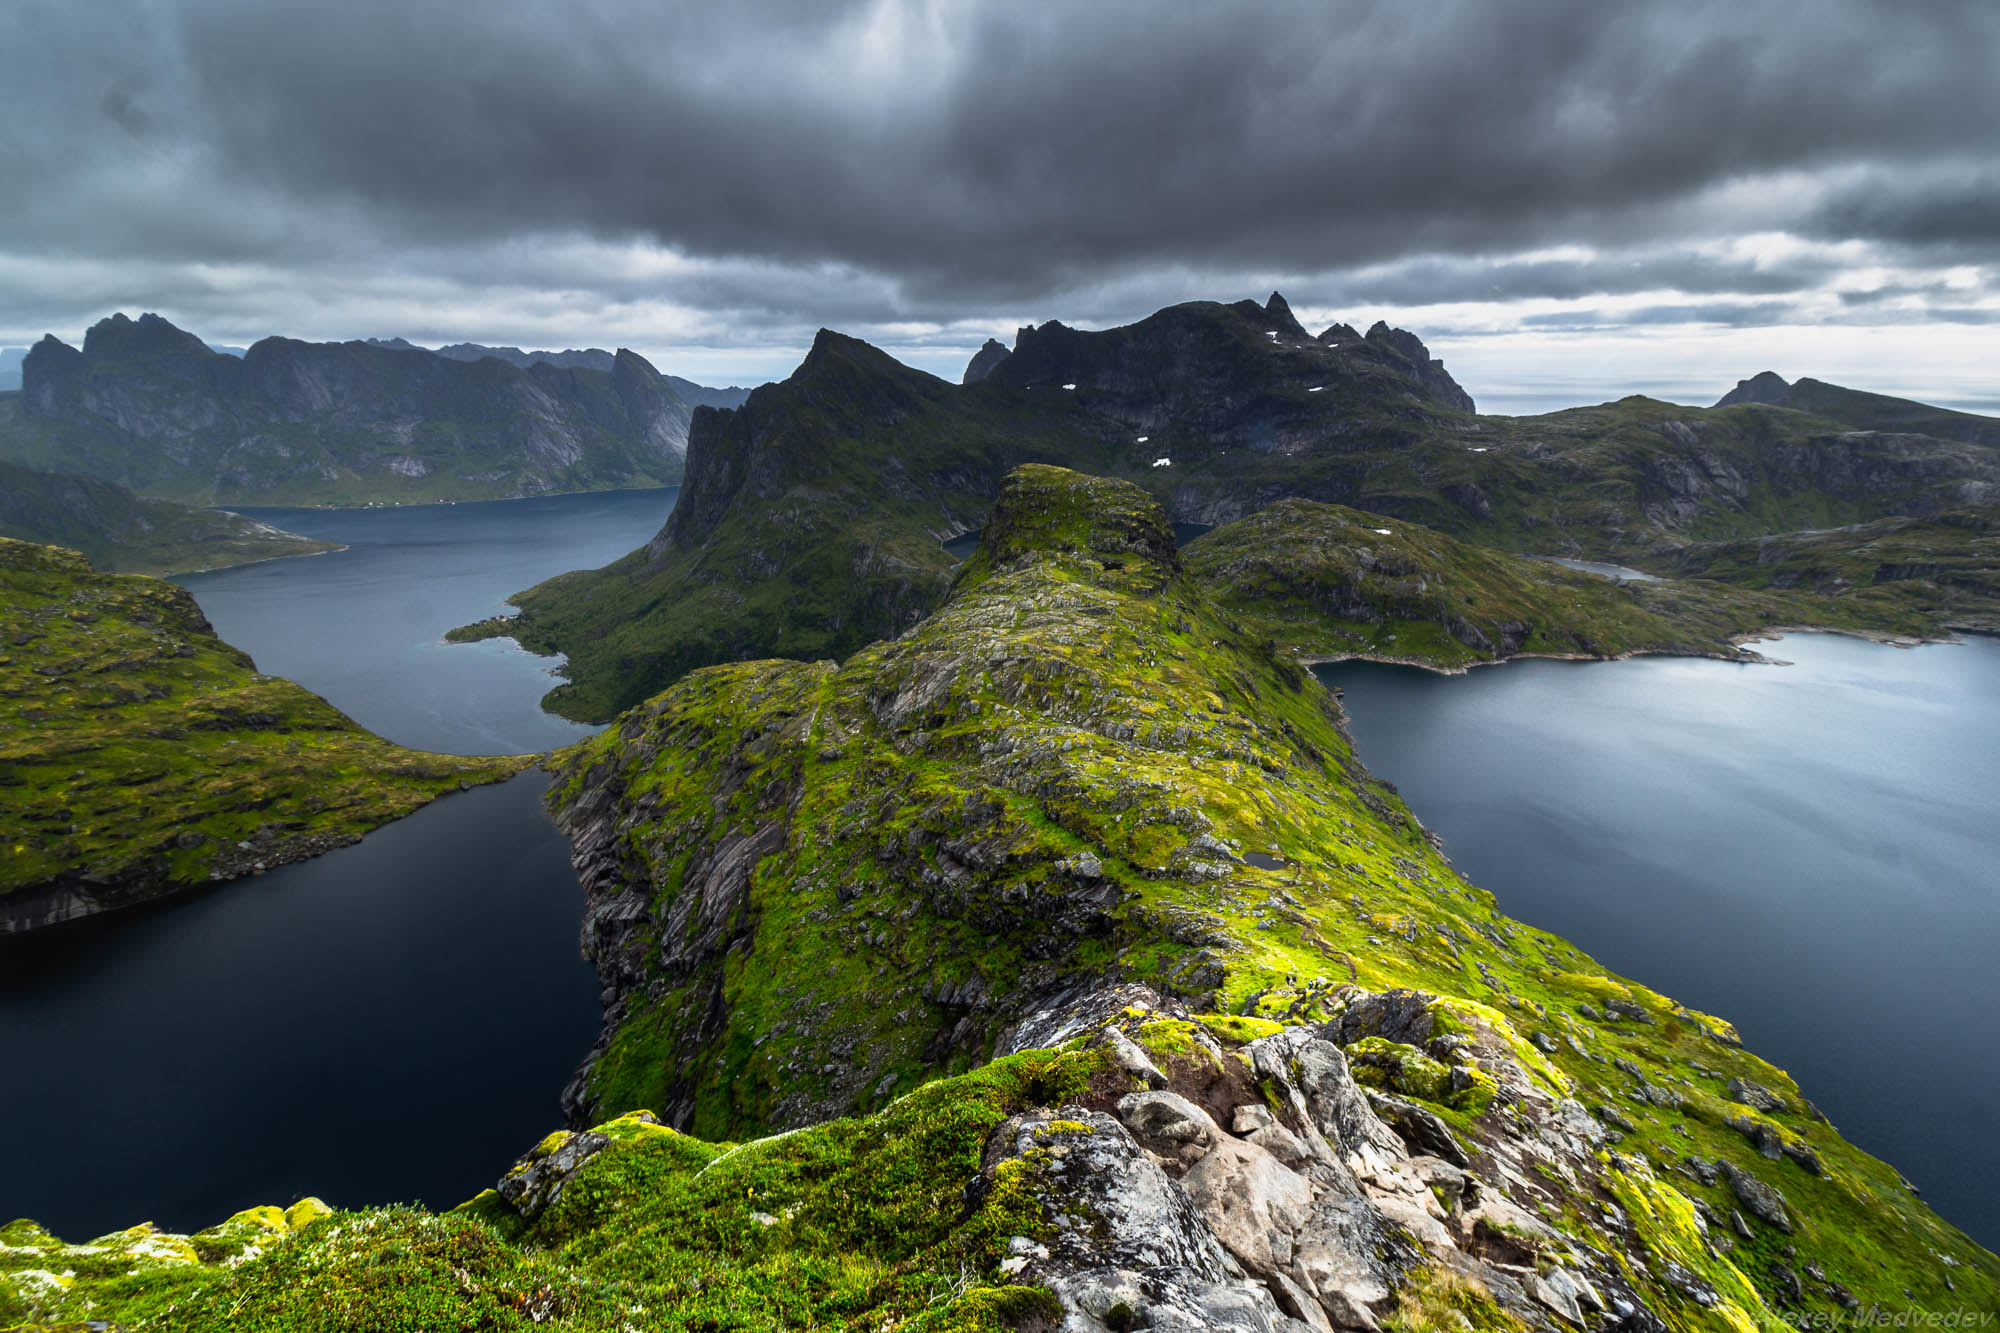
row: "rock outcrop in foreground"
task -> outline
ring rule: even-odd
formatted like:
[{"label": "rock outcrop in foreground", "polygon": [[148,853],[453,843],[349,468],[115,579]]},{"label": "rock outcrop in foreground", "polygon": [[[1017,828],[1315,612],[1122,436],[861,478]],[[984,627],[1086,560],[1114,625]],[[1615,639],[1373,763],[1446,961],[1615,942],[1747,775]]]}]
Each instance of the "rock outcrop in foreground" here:
[{"label": "rock outcrop in foreground", "polygon": [[133,1328],[1003,1329],[1065,1330],[1748,1330],[1913,1311],[1960,1319],[2000,1306],[2000,1262],[1932,1214],[1893,1170],[1845,1142],[1784,1073],[1743,1050],[1731,1026],[1610,974],[1568,943],[1510,920],[1453,869],[1393,791],[1360,769],[1326,691],[1230,621],[1184,573],[1163,512],[1130,485],[1032,466],[1012,475],[943,608],[908,634],[839,663],[758,662],[697,672],[561,757],[552,800],[590,894],[583,939],[607,986],[607,1030],[569,1095],[573,1119],[450,1215],[398,1207],[337,1214],[236,1268],[197,1259],[51,1287],[42,1258],[0,1249],[0,1273],[28,1318],[105,1318]]}]

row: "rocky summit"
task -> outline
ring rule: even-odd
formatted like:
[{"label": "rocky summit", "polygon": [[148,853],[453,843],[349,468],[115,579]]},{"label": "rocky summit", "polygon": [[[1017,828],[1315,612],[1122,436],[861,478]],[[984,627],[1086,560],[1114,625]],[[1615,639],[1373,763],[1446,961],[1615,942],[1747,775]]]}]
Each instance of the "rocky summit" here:
[{"label": "rocky summit", "polygon": [[1456,871],[1396,794],[1358,764],[1334,698],[1190,577],[1163,509],[1132,484],[1031,464],[1012,472],[940,608],[905,634],[836,662],[760,661],[700,669],[557,757],[550,801],[589,895],[581,939],[604,981],[605,1029],[565,1097],[572,1116],[457,1210],[251,1211],[192,1237],[135,1229],[71,1246],[24,1222],[0,1233],[0,1315],[166,1329],[384,1328],[1122,1330],[1750,1330],[1908,1310],[1989,1309],[2000,1303],[2000,1261],[1936,1218],[1895,1171],[1846,1142],[1790,1077],[1744,1049],[1733,1026],[1608,972],[1567,942],[1514,921]]}]

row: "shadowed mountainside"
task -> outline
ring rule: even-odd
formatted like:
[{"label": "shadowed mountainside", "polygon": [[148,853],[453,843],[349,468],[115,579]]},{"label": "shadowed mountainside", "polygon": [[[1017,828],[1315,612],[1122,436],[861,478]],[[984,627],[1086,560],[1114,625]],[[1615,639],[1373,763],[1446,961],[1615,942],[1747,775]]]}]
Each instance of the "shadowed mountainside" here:
[{"label": "shadowed mountainside", "polygon": [[48,336],[28,353],[21,392],[0,403],[0,457],[30,467],[76,472],[124,485],[142,494],[194,503],[341,504],[499,498],[554,492],[668,484],[679,479],[689,410],[655,369],[634,353],[620,351],[609,371],[537,364],[524,369],[490,357],[467,363],[416,349],[264,339],[239,358],[218,353],[154,314],[131,320],[120,314],[93,325],[80,351]]},{"label": "shadowed mountainside", "polygon": [[335,544],[310,539],[225,511],[196,509],[173,502],[141,499],[120,485],[91,478],[39,472],[0,463],[0,537],[79,550],[97,567],[112,572],[163,574],[208,570],[275,558],[341,549]]}]

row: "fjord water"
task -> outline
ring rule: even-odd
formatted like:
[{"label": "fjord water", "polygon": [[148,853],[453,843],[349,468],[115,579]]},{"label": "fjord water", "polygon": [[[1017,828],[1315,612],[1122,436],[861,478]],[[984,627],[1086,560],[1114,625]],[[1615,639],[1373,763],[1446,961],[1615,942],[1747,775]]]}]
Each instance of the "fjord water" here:
[{"label": "fjord water", "polygon": [[2000,640],[1901,649],[1830,635],[1793,635],[1761,648],[1785,667],[1655,657],[1608,663],[1516,662],[1455,677],[1360,662],[1320,667],[1321,678],[1342,688],[1361,759],[1395,784],[1467,877],[1495,893],[1503,912],[1566,937],[1610,967],[1693,1007],[1731,1019],[1750,1048],[1783,1067],[1850,1140],[1899,1167],[1941,1214],[1990,1247],[2000,1242],[2000,963]]},{"label": "fjord water", "polygon": [[[534,771],[508,783],[449,796],[349,848],[187,898],[0,942],[0,1138],[15,1146],[0,1174],[0,1219],[30,1216],[72,1240],[150,1219],[172,1230],[200,1229],[246,1206],[315,1194],[345,1206],[413,1199],[447,1208],[491,1184],[515,1157],[561,1122],[558,1093],[596,1035],[596,978],[576,952],[582,898],[562,839],[539,804],[548,777]],[[465,753],[545,750],[591,731],[538,711],[551,663],[500,643],[444,646],[443,630],[502,610],[504,595],[567,569],[603,564],[645,542],[672,507],[672,490],[359,511],[258,511],[271,522],[351,545],[349,550],[185,579],[218,631],[268,671],[291,676],[388,738],[413,746]]]},{"label": "fjord water", "polygon": [[504,597],[561,572],[602,566],[646,544],[671,512],[678,487],[488,502],[344,510],[244,509],[239,512],[307,536],[348,545],[349,550],[181,577],[223,639],[250,653],[261,670],[303,683],[381,736],[415,748],[462,754],[535,752],[566,744],[594,730],[539,711],[538,700],[553,684],[553,660],[530,655],[507,639],[448,645],[441,636],[454,626],[509,611]]}]

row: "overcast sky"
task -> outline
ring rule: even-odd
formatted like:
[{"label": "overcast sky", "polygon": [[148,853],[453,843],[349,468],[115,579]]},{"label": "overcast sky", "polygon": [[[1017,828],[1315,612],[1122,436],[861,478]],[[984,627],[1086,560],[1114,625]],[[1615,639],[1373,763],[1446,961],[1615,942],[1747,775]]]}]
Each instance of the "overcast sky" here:
[{"label": "overcast sky", "polygon": [[782,377],[825,324],[953,378],[982,338],[1052,318],[1091,327],[1123,323],[1174,301],[1286,294],[1307,324],[1387,318],[1422,335],[1488,410],[1533,410],[1638,391],[1703,402],[1762,368],[2000,412],[2000,3],[1562,2],[1203,3],[636,3],[378,0],[0,0],[0,346],[80,333],[109,310],[156,310],[213,342],[244,344],[268,334],[637,348],[666,370],[715,384]]}]

